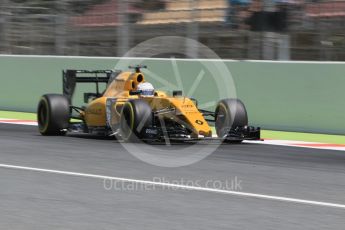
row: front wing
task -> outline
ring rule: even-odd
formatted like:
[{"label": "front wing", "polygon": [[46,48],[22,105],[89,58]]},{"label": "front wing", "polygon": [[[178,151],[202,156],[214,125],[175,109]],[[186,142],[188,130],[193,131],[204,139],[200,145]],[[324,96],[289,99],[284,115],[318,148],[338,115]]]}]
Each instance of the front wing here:
[{"label": "front wing", "polygon": [[245,126],[247,127],[238,127],[229,129],[224,137],[191,137],[182,132],[180,134],[175,130],[175,134],[170,136],[168,132],[164,132],[158,128],[153,127],[145,129],[146,136],[141,140],[148,141],[163,141],[168,140],[172,142],[185,142],[208,141],[213,141],[230,142],[228,143],[235,142],[239,142],[245,140],[261,140],[260,133],[261,132],[260,127]]}]

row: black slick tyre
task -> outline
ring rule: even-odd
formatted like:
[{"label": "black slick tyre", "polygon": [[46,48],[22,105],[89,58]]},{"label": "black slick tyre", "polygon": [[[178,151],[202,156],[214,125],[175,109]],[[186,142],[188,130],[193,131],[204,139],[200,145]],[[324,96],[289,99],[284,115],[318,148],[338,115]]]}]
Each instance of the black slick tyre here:
[{"label": "black slick tyre", "polygon": [[138,99],[136,100],[130,100],[125,103],[122,109],[120,122],[121,138],[125,141],[136,141],[141,139],[145,137],[145,128],[152,126],[152,110],[148,103],[144,100]]},{"label": "black slick tyre", "polygon": [[[215,114],[215,126],[217,135],[220,139],[227,135],[227,131],[228,132],[230,128],[243,127],[248,125],[248,118],[246,109],[243,103],[238,99],[224,99],[220,101],[219,101],[216,107]],[[241,140],[237,141],[232,141],[235,142],[241,142]]]},{"label": "black slick tyre", "polygon": [[37,113],[37,119],[39,132],[43,135],[65,135],[67,129],[69,125],[70,111],[68,99],[64,96],[59,94],[44,94],[40,99],[38,104]]}]

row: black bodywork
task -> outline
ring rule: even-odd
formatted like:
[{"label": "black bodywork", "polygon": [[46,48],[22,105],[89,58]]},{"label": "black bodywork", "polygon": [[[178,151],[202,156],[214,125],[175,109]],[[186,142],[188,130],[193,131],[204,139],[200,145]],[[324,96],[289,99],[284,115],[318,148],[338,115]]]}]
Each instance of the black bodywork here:
[{"label": "black bodywork", "polygon": [[117,75],[121,73],[121,71],[105,70],[95,70],[91,71],[87,70],[65,70],[61,73],[63,73],[63,95],[64,95],[69,99],[70,103],[71,103],[74,92],[75,91],[76,83],[95,83],[96,87],[96,93],[84,93],[84,101],[87,101],[88,97],[94,96],[95,97],[99,97],[103,95],[99,92],[99,83],[103,83],[108,84],[113,81],[116,77]]}]

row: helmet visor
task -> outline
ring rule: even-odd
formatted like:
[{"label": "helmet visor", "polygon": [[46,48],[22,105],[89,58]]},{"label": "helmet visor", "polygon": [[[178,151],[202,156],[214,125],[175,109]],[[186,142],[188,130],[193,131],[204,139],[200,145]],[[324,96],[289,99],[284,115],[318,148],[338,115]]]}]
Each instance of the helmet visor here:
[{"label": "helmet visor", "polygon": [[154,90],[142,90],[141,93],[142,96],[153,96],[154,94]]}]

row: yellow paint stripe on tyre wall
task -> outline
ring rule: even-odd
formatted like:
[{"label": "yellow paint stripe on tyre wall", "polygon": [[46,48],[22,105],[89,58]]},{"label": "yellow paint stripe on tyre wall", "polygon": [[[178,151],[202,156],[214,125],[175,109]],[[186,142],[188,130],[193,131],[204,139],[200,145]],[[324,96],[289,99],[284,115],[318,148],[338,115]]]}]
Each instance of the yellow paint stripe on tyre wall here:
[{"label": "yellow paint stripe on tyre wall", "polygon": [[39,130],[43,133],[45,133],[47,131],[50,117],[49,105],[47,100],[44,96],[42,97],[41,98],[41,99],[44,103],[46,107],[47,114],[46,119],[46,121],[43,127],[44,128]]}]

